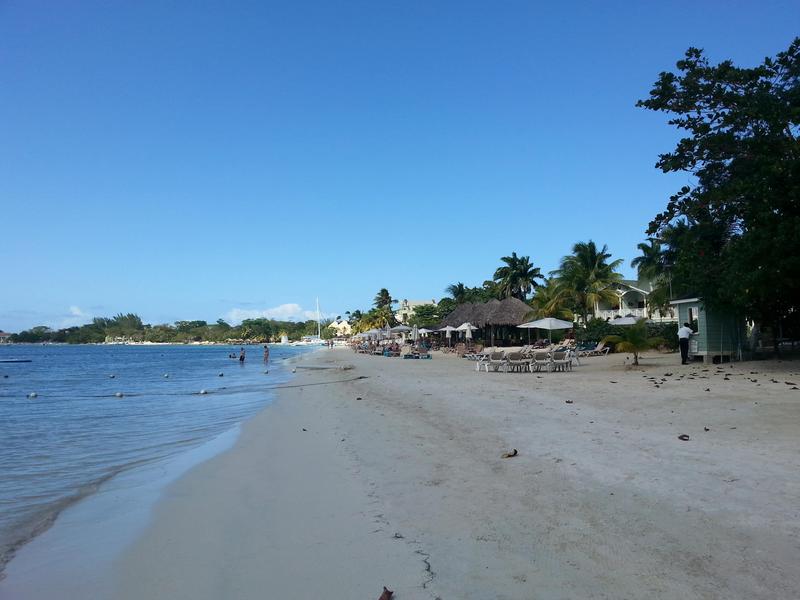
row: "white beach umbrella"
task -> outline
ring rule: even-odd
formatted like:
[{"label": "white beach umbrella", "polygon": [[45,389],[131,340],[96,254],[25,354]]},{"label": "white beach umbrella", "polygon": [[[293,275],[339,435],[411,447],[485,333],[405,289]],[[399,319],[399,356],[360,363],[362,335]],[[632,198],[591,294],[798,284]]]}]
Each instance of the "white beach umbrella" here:
[{"label": "white beach umbrella", "polygon": [[468,322],[466,322],[462,324],[456,329],[459,331],[463,331],[465,335],[466,340],[472,340],[472,331],[480,328],[475,326]]},{"label": "white beach umbrella", "polygon": [[618,317],[614,319],[609,322],[610,325],[626,326],[635,325],[640,319],[630,316],[625,317]]},{"label": "white beach umbrella", "polygon": [[426,335],[434,332],[435,330],[430,329],[426,328],[423,327],[418,329],[419,334],[426,334]]},{"label": "white beach umbrella", "polygon": [[408,326],[404,325],[401,324],[391,328],[390,331],[394,333],[399,333],[408,332],[412,331],[412,328]]},{"label": "white beach umbrella", "polygon": [[448,340],[448,345],[450,342],[452,332],[457,330],[457,328],[448,325],[439,329],[439,331],[445,331],[446,333],[446,337]]},{"label": "white beach umbrella", "polygon": [[552,338],[552,330],[570,329],[574,327],[574,323],[554,318],[546,318],[522,324],[516,327],[523,328],[529,328],[544,329],[548,330],[548,336],[550,342]]}]

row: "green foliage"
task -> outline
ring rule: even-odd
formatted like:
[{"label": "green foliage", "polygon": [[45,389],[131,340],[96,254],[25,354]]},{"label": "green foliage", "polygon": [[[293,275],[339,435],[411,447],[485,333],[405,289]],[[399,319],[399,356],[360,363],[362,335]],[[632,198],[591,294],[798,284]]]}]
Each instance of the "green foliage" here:
[{"label": "green foliage", "polygon": [[502,298],[514,297],[525,301],[529,292],[539,286],[537,279],[544,279],[538,267],[534,267],[528,256],[518,257],[515,251],[509,256],[501,257],[501,262],[506,263],[495,271],[493,286]]},{"label": "green foliage", "polygon": [[411,326],[416,325],[420,327],[438,324],[443,317],[440,312],[438,305],[428,304],[416,306],[408,320],[408,325]]},{"label": "green foliage", "polygon": [[650,223],[649,233],[670,241],[673,258],[673,284],[700,296],[708,306],[727,310],[777,328],[780,320],[797,313],[800,306],[800,184],[800,38],[796,38],[787,50],[753,68],[736,67],[730,60],[712,66],[701,50],[691,47],[677,64],[677,73],[661,73],[648,98],[637,103],[641,107],[670,114],[669,123],[686,133],[672,152],[661,154],[656,166],[664,172],[683,172],[691,174],[694,185],[681,187],[670,199],[665,210]]},{"label": "green foliage", "polygon": [[394,301],[391,296],[389,292],[386,288],[381,288],[374,298],[374,306],[379,309],[385,307],[391,307],[391,305]]},{"label": "green foliage", "polygon": [[204,341],[217,342],[235,341],[264,342],[280,340],[280,332],[286,332],[290,340],[298,340],[304,335],[317,335],[317,322],[313,320],[302,322],[280,321],[269,319],[249,319],[234,327],[221,319],[210,325],[205,321],[177,321],[174,326],[169,324],[145,325],[136,314],[121,314],[111,318],[101,317],[94,318],[91,323],[76,327],[54,330],[44,326],[38,326],[11,336],[11,341],[21,343],[101,343],[107,340],[142,341],[157,343],[184,343]]},{"label": "green foliage", "polygon": [[674,351],[678,349],[678,343],[677,332],[680,325],[676,322],[669,323],[648,323],[647,328],[648,336],[655,338],[659,338],[663,340],[663,346]]},{"label": "green foliage", "polygon": [[608,262],[611,257],[606,244],[599,251],[593,240],[587,242],[579,242],[574,245],[572,254],[562,257],[559,269],[552,273],[559,279],[557,284],[562,294],[568,298],[572,309],[582,317],[584,323],[588,322],[588,314],[594,314],[595,306],[600,301],[612,302],[616,301],[616,294],[610,286],[623,278],[616,270],[623,261],[619,259]]},{"label": "green foliage", "polygon": [[459,303],[454,299],[445,297],[440,300],[437,305],[438,312],[442,317],[442,318],[452,312],[457,307]]},{"label": "green foliage", "polygon": [[620,326],[614,326],[602,319],[596,318],[591,318],[585,327],[575,329],[576,339],[580,341],[594,342],[598,342],[608,335],[617,335],[621,333],[623,328]]},{"label": "green foliage", "polygon": [[536,290],[533,298],[530,303],[532,307],[531,319],[539,319],[549,317],[572,321],[574,318],[574,314],[570,307],[571,302],[570,295],[565,286],[560,286],[558,280],[551,278],[546,280],[545,285],[539,286]]},{"label": "green foliage", "polygon": [[646,319],[639,319],[636,324],[628,326],[618,327],[621,331],[618,335],[607,335],[601,340],[606,343],[614,344],[615,351],[632,353],[634,358],[633,364],[638,366],[639,353],[663,344],[665,340],[658,337],[650,337],[647,328]]}]

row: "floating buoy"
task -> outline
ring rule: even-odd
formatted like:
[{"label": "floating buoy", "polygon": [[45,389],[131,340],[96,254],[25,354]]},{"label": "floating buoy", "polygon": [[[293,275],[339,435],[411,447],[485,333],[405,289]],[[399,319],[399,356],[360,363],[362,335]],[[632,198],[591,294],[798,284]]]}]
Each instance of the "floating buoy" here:
[{"label": "floating buoy", "polygon": [[28,398],[35,398],[39,395],[35,392],[32,392],[28,394]]},{"label": "floating buoy", "polygon": [[295,366],[292,370],[292,373],[296,373],[296,368]]},{"label": "floating buoy", "polygon": [[202,395],[208,394],[206,393],[208,392],[204,389],[200,390],[199,394]]},{"label": "floating buoy", "polygon": [[113,379],[117,376],[115,374],[111,374],[110,376],[109,374],[109,378]]},{"label": "floating buoy", "polygon": [[264,374],[268,374],[269,372],[269,370],[265,370],[264,373]]},{"label": "floating buoy", "polygon": [[224,375],[223,371],[222,373],[221,371],[218,375],[218,377],[223,377]]},{"label": "floating buoy", "polygon": [[117,392],[114,394],[116,398],[121,398],[125,395],[121,392]]},{"label": "floating buoy", "polygon": [[166,373],[162,376],[165,378],[169,378],[169,374],[167,373]]}]

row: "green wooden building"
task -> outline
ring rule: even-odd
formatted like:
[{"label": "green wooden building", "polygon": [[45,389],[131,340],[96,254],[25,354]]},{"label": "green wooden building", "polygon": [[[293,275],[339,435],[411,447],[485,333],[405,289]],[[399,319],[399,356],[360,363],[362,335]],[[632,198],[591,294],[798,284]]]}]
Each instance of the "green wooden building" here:
[{"label": "green wooden building", "polygon": [[677,309],[679,326],[687,321],[697,333],[690,339],[689,350],[690,361],[695,357],[702,357],[704,363],[719,362],[735,360],[741,360],[742,347],[746,339],[745,321],[723,311],[708,309],[703,301],[696,297],[691,297],[672,301],[669,303]]}]

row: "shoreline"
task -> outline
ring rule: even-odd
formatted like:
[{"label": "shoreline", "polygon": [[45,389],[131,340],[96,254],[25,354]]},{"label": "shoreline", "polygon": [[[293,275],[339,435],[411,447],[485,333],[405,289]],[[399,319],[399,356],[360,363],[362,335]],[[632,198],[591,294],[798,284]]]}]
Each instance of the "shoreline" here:
[{"label": "shoreline", "polygon": [[[76,584],[74,597],[93,595],[94,589],[85,587],[78,574],[97,583],[106,576],[96,564],[105,562],[136,538],[147,525],[150,509],[155,506],[163,490],[194,467],[229,449],[234,445],[244,423],[256,413],[197,444],[166,457],[135,461],[82,486],[78,491],[54,504],[31,535],[11,546],[0,569],[0,599],[60,597],[65,587]],[[279,389],[292,382],[291,363],[302,359],[303,353],[288,357],[275,359],[280,373],[276,382],[263,388],[267,390]],[[224,386],[216,392],[229,393],[228,386]],[[96,522],[102,522],[107,529],[99,529]],[[44,572],[39,567],[45,563],[49,568]],[[257,412],[268,408],[273,399]]]},{"label": "shoreline", "polygon": [[[476,373],[472,362],[438,354],[429,362],[358,355],[339,349],[309,354],[306,363],[335,369],[301,369],[270,405],[245,422],[234,447],[198,465],[165,489],[143,534],[116,559],[108,572],[115,598],[377,597],[384,584],[404,599],[465,598],[768,598],[800,596],[800,577],[795,573],[800,551],[794,541],[799,533],[796,424],[800,419],[800,395],[783,381],[797,381],[800,363],[740,363],[730,366],[674,365],[675,355],[647,355],[640,370],[627,369],[622,356],[591,359],[571,373],[517,374]],[[514,447],[520,453],[511,460],[500,456]]]}]

